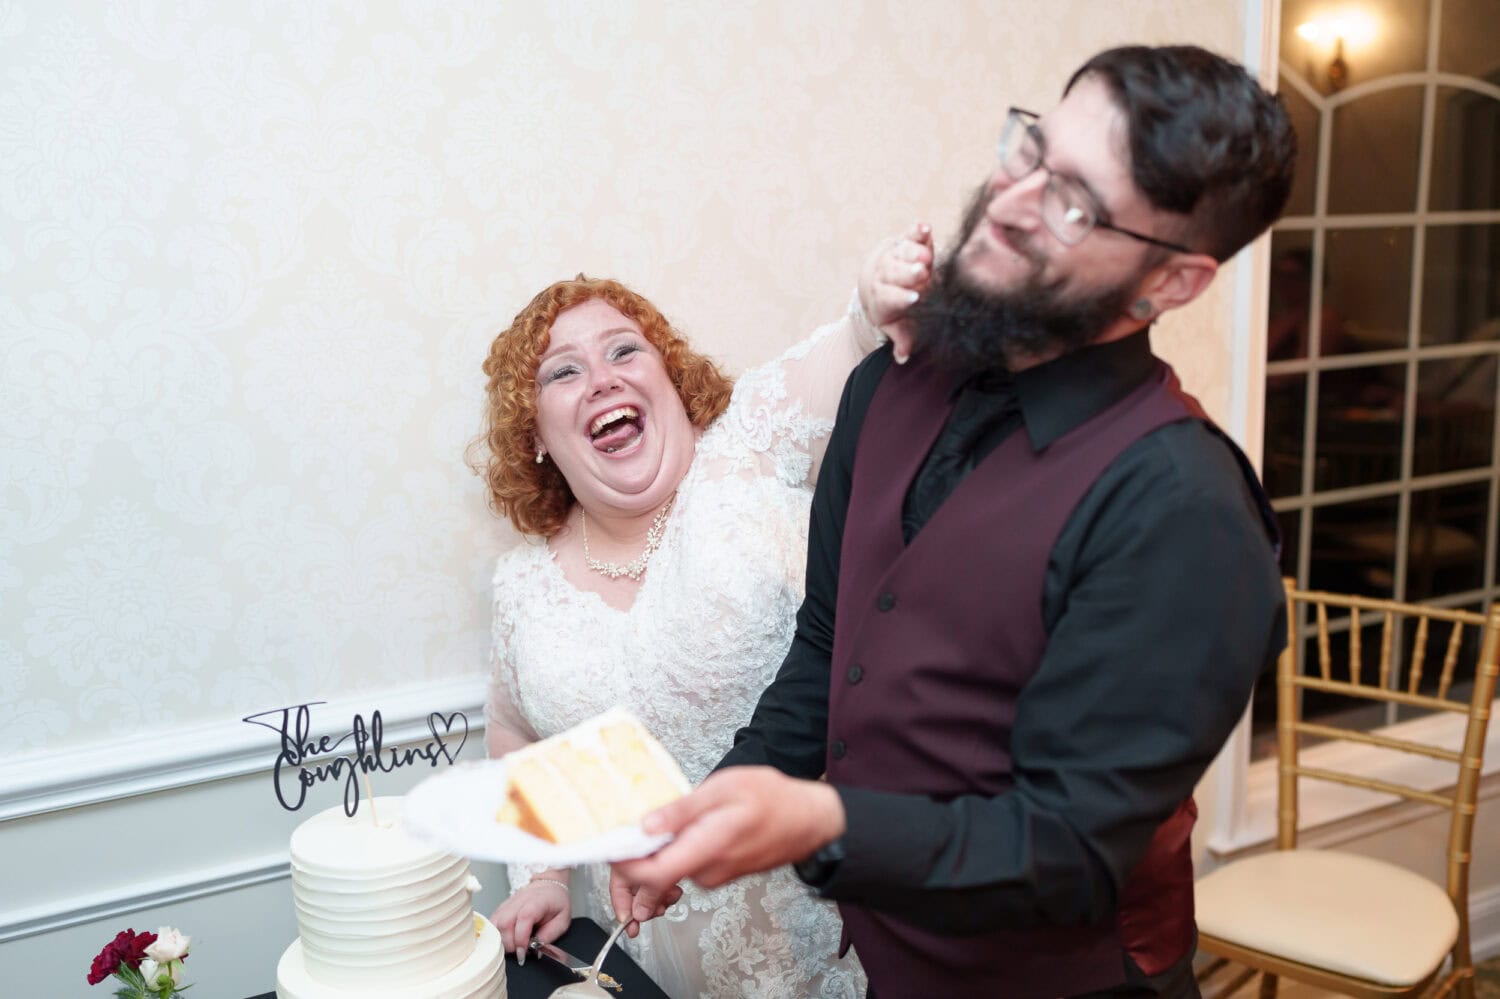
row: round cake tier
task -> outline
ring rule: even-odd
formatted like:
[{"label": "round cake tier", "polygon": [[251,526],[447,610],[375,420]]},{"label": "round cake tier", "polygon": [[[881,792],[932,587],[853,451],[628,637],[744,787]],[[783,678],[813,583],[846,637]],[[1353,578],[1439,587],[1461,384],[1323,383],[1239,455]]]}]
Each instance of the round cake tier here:
[{"label": "round cake tier", "polygon": [[276,989],[277,999],[506,999],[505,964],[501,950],[501,938],[497,929],[476,913],[471,913],[472,923],[481,928],[469,959],[447,973],[429,982],[411,983],[384,989],[356,983],[343,987],[313,978],[307,967],[300,938],[289,946],[278,963]]},{"label": "round cake tier", "polygon": [[396,796],[384,796],[365,802],[354,816],[345,815],[341,805],[326,809],[303,822],[294,831],[289,842],[292,864],[315,876],[377,878],[383,875],[399,875],[435,862],[447,862],[451,856],[407,834],[401,828],[403,798]]},{"label": "round cake tier", "polygon": [[384,797],[369,803],[351,818],[338,806],[328,809],[302,823],[291,836],[291,877],[302,964],[313,978],[340,988],[381,987],[430,982],[466,962],[475,947],[468,861],[443,853],[406,834],[401,825],[402,798]]}]

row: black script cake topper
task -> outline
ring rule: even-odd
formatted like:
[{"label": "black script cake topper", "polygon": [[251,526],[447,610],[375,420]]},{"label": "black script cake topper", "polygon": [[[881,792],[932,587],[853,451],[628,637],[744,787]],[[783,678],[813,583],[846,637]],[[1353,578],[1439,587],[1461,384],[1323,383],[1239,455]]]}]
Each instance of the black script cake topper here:
[{"label": "black script cake topper", "polygon": [[[457,711],[447,714],[432,712],[426,718],[431,739],[419,748],[383,747],[383,720],[379,709],[372,712],[368,726],[361,714],[354,714],[349,731],[339,736],[312,736],[311,708],[327,702],[315,701],[268,710],[244,717],[242,721],[277,731],[282,744],[273,767],[273,788],[280,805],[288,811],[297,811],[304,804],[309,788],[322,780],[344,780],[343,806],[346,816],[356,815],[360,798],[358,775],[375,771],[388,773],[422,760],[435,768],[441,759],[453,764],[466,743],[469,730],[466,715]],[[341,754],[338,748],[353,739],[353,745]],[[295,779],[295,792],[288,793],[287,783]],[[448,744],[456,735],[459,743],[455,749]]]}]

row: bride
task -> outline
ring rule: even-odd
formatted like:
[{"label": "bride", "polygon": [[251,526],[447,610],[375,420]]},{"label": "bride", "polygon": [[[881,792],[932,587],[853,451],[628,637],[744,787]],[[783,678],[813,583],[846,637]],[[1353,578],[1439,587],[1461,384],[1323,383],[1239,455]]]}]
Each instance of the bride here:
[{"label": "bride", "polygon": [[[811,489],[848,371],[880,340],[877,323],[901,337],[898,320],[930,278],[931,231],[920,225],[904,238],[887,240],[870,256],[848,314],[733,383],[691,348],[648,301],[614,281],[579,278],[544,288],[494,341],[483,367],[489,379],[479,468],[492,503],[528,540],[500,558],[493,580],[492,675],[486,712],[488,753],[494,757],[619,705],[630,708],[663,743],[695,785],[725,753],[790,646],[802,594]],[[707,891],[690,884],[662,918],[646,923],[628,946],[637,962],[674,999],[698,996],[864,996],[864,976],[855,959],[836,960],[841,928],[836,910],[783,869]],[[548,941],[566,931],[575,906],[605,926],[614,921],[607,866],[601,864],[571,871],[511,866],[512,895],[492,916],[508,949],[523,952],[533,934]]]}]

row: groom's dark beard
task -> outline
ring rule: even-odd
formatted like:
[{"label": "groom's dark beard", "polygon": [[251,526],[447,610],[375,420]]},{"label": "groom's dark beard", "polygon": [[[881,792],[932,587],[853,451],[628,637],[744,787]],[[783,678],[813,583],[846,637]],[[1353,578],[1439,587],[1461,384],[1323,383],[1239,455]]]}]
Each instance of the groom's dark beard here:
[{"label": "groom's dark beard", "polygon": [[[930,352],[940,366],[956,374],[1009,370],[1009,360],[1021,357],[1050,358],[1086,345],[1126,311],[1141,274],[1112,287],[1089,293],[1064,293],[1060,282],[1044,283],[1036,273],[1015,290],[999,292],[980,288],[959,271],[958,254],[983,216],[990,195],[982,187],[967,206],[961,233],[936,269],[931,286],[909,313],[917,348]],[[1041,261],[1033,256],[1039,271]]]}]

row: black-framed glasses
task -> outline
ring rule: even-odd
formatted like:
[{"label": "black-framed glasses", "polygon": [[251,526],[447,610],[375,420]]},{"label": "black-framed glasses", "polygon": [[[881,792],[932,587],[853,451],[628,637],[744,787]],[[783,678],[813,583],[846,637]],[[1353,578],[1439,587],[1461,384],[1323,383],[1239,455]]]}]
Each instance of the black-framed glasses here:
[{"label": "black-framed glasses", "polygon": [[1096,228],[1106,229],[1146,243],[1181,253],[1196,253],[1187,247],[1113,224],[1085,186],[1077,179],[1056,173],[1044,163],[1045,147],[1044,137],[1036,124],[1039,114],[1010,106],[997,148],[1002,169],[1012,181],[1020,181],[1040,168],[1048,174],[1041,198],[1042,220],[1052,234],[1065,245],[1076,246]]}]

